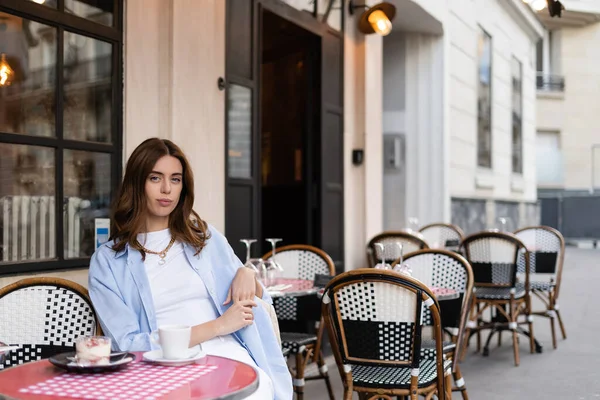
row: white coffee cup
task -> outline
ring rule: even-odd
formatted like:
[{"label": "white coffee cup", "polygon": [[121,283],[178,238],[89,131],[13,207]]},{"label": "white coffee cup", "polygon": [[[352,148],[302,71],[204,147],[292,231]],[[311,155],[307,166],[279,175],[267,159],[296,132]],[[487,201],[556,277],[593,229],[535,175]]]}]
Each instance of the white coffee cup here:
[{"label": "white coffee cup", "polygon": [[167,325],[159,327],[158,332],[154,332],[151,334],[151,338],[154,343],[160,345],[162,349],[163,358],[173,360],[189,358],[189,345],[191,334],[191,327],[184,325]]}]

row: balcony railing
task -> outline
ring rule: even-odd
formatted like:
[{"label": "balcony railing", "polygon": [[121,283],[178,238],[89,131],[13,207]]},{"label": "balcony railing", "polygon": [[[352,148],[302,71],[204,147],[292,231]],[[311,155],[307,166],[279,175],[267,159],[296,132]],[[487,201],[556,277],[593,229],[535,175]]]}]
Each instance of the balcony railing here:
[{"label": "balcony railing", "polygon": [[558,75],[552,75],[548,74],[538,73],[536,80],[536,84],[537,90],[541,91],[545,91],[562,92],[565,90],[565,81],[564,76]]}]

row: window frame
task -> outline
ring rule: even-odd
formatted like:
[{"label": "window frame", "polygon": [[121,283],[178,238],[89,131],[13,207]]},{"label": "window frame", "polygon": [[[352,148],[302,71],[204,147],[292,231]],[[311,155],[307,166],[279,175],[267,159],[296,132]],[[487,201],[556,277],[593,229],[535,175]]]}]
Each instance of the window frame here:
[{"label": "window frame", "polygon": [[480,25],[478,25],[479,33],[478,31],[477,43],[479,46],[479,41],[482,37],[489,40],[489,90],[489,111],[487,117],[489,128],[488,136],[489,144],[489,153],[485,164],[480,163],[482,148],[480,138],[480,125],[484,119],[480,112],[479,104],[481,93],[480,87],[481,85],[481,62],[482,58],[478,48],[476,52],[477,54],[477,115],[476,162],[477,168],[488,170],[493,169],[493,124],[493,71],[493,37]]},{"label": "window frame", "polygon": [[[64,11],[64,0],[57,0],[57,7],[53,8],[30,1],[18,0],[3,0],[0,6],[0,11],[47,25],[57,29],[56,77],[55,82],[55,136],[49,137],[35,136],[17,133],[0,132],[0,143],[7,144],[39,146],[53,149],[55,153],[55,210],[56,258],[51,260],[37,260],[10,262],[0,265],[0,276],[34,272],[87,268],[91,257],[70,258],[65,260],[63,202],[58,200],[64,197],[64,169],[63,162],[65,150],[77,150],[108,154],[111,156],[111,185],[114,195],[120,183],[122,174],[123,128],[123,0],[113,0],[113,26],[107,26]],[[111,143],[90,142],[67,139],[63,138],[63,117],[64,111],[63,94],[64,31],[70,32],[106,42],[112,44],[112,100]]]},{"label": "window frame", "polygon": [[[523,169],[524,160],[523,153],[523,63],[518,58],[513,55],[511,59],[511,87],[513,103],[511,109],[511,149],[512,147],[511,156],[511,170],[512,174],[523,175]],[[516,94],[515,89],[515,79],[519,79],[519,93],[518,93],[520,100],[518,110],[515,109],[514,99]],[[519,145],[517,149],[515,141],[515,129],[518,125],[519,131]],[[519,65],[518,76],[515,76],[513,67]],[[518,162],[517,164],[515,157],[518,156]]]}]

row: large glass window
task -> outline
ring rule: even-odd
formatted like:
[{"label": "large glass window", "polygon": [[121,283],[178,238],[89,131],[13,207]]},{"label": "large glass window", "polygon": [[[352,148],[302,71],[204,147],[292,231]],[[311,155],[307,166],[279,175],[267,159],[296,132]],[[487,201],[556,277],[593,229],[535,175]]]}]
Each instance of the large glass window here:
[{"label": "large glass window", "polygon": [[[116,0],[87,0],[41,1],[6,0],[0,14],[0,274],[87,266],[95,248],[94,236],[96,219],[108,217],[110,202],[121,173],[121,102],[121,63],[122,29],[113,26],[118,20],[115,10],[120,10]],[[19,7],[19,13],[12,14],[10,10],[13,3]],[[53,23],[57,11],[63,14],[59,23]]]},{"label": "large glass window", "polygon": [[522,63],[513,57],[512,62],[512,172],[522,174],[523,170],[522,137]]},{"label": "large glass window", "polygon": [[478,131],[477,144],[478,166],[488,168],[492,168],[492,130],[491,126],[492,94],[492,43],[491,36],[486,32],[480,28],[478,40],[478,118]]}]

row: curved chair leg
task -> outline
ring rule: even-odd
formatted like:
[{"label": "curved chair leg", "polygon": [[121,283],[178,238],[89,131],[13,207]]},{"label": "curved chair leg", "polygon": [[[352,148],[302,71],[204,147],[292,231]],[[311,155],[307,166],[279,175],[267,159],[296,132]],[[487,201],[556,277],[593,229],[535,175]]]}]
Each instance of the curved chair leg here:
[{"label": "curved chair leg", "polygon": [[451,400],[452,398],[452,376],[450,373],[446,373],[448,374],[445,377],[445,390],[444,399],[447,400]]},{"label": "curved chair leg", "polygon": [[566,332],[563,324],[561,316],[559,310],[555,310],[555,312],[558,318],[559,324],[561,331],[563,339],[563,340],[567,338]]},{"label": "curved chair leg", "polygon": [[531,320],[530,315],[527,316],[528,320],[529,333],[530,345],[530,351],[533,355],[536,351],[536,345],[534,333],[533,328],[533,323]]},{"label": "curved chair leg", "polygon": [[549,317],[550,322],[552,339],[553,347],[555,349],[557,348],[557,344],[555,328],[555,318],[552,316]]},{"label": "curved chair leg", "polygon": [[344,391],[344,400],[352,400],[352,397],[353,391],[347,388],[345,388]]},{"label": "curved chair leg", "polygon": [[463,400],[469,400],[467,390],[459,365],[457,364],[454,372],[453,373],[454,380],[457,386],[452,388],[452,391],[460,391]]},{"label": "curved chair leg", "polygon": [[518,335],[517,330],[514,329],[512,330],[513,340],[514,358],[515,362],[515,366],[519,366],[520,362],[519,355],[519,348]]},{"label": "curved chair leg", "polygon": [[[515,366],[519,366],[520,362],[519,353],[519,349],[518,332],[517,327],[509,329],[512,331],[513,341],[513,346]],[[512,323],[516,323],[515,312],[515,306],[512,300],[509,304],[509,321]],[[512,299],[512,294],[511,297]]]},{"label": "curved chair leg", "polygon": [[317,362],[319,368],[319,372],[325,381],[327,387],[329,398],[330,400],[334,400],[335,398],[329,376],[326,368],[326,364],[324,360],[323,354],[324,353],[320,352]]},{"label": "curved chair leg", "polygon": [[304,378],[305,368],[304,370],[305,364],[303,354],[301,351],[296,354],[296,373],[294,379],[294,390],[296,394],[298,400],[303,400],[304,388],[304,382],[305,382]]}]

